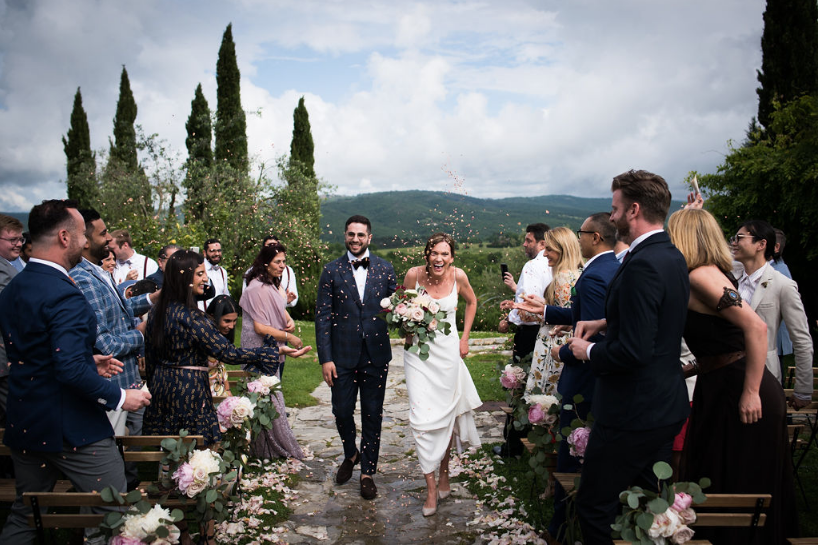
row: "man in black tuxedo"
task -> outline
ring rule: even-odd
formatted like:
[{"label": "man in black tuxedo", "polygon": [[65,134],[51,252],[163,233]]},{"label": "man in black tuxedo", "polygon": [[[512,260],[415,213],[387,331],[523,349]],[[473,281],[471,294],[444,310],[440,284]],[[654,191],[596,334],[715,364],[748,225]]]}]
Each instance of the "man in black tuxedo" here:
[{"label": "man in black tuxedo", "polygon": [[[576,503],[585,545],[612,544],[611,527],[619,510],[619,493],[633,484],[655,489],[657,481],[651,470],[656,461],[670,462],[673,437],[679,432],[689,412],[688,396],[679,362],[681,341],[685,322],[689,295],[689,281],[686,262],[662,228],[672,200],[667,184],[660,176],[642,170],[626,172],[613,179],[611,219],[623,241],[630,244],[629,250],[608,288],[605,305],[605,319],[578,323],[569,347],[576,358],[589,361],[596,378],[593,409],[595,421],[588,444]],[[586,340],[602,331],[606,332],[604,339],[594,343]]]},{"label": "man in black tuxedo", "polygon": [[[364,216],[353,216],[346,221],[344,234],[347,253],[324,266],[319,282],[316,307],[316,342],[324,379],[332,390],[332,409],[343,445],[345,458],[336,475],[336,483],[343,484],[351,478],[354,465],[361,463],[361,496],[372,500],[378,493],[372,477],[377,469],[384,397],[391,349],[386,322],[379,318],[381,300],[391,295],[396,290],[396,276],[391,264],[376,256],[370,256],[368,248],[371,241],[371,222]],[[360,452],[356,446],[356,431],[353,414],[360,390],[362,435]]]}]

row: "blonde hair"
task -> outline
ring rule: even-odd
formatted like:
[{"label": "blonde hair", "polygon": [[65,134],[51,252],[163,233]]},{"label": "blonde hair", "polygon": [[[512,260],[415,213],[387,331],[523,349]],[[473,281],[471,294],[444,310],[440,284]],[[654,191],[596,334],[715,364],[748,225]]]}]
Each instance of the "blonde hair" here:
[{"label": "blonde hair", "polygon": [[672,242],[683,255],[689,271],[702,266],[714,265],[726,274],[732,271],[732,257],[723,233],[714,216],[706,210],[700,209],[686,209],[678,211],[671,215],[668,224],[668,230]]},{"label": "blonde hair", "polygon": [[544,236],[544,241],[546,245],[560,254],[552,268],[552,280],[546,288],[544,296],[546,303],[551,305],[555,304],[556,300],[555,294],[557,277],[562,272],[572,270],[577,271],[582,264],[581,249],[577,237],[574,232],[566,227],[560,227],[547,231]]}]

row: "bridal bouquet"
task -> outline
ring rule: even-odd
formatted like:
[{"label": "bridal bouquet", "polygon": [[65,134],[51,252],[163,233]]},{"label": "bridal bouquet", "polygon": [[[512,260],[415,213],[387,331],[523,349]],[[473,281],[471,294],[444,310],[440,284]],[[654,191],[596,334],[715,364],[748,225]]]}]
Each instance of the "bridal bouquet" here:
[{"label": "bridal bouquet", "polygon": [[404,347],[407,351],[417,354],[422,361],[428,360],[429,343],[434,341],[437,332],[448,335],[452,326],[445,320],[447,313],[441,310],[438,303],[426,294],[424,290],[407,289],[400,285],[397,290],[390,296],[381,300],[380,305],[383,311],[380,315],[386,321],[389,331],[397,330],[402,337],[411,337]]},{"label": "bridal bouquet", "polygon": [[657,462],[653,467],[653,472],[661,486],[660,492],[656,493],[639,487],[632,487],[620,494],[620,500],[624,505],[621,514],[612,526],[614,536],[633,543],[652,543],[656,545],[682,544],[692,540],[694,531],[688,526],[696,521],[696,514],[691,505],[698,504],[707,500],[701,489],[710,485],[709,479],[703,478],[698,482],[661,483],[672,476],[672,470],[666,462]]}]

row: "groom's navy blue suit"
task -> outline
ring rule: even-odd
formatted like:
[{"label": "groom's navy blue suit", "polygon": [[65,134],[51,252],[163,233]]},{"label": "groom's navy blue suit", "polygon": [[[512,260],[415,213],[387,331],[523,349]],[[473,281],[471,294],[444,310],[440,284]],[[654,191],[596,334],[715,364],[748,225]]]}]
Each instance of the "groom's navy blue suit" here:
[{"label": "groom's navy blue suit", "polygon": [[[586,266],[575,285],[570,308],[547,306],[545,313],[545,322],[554,325],[571,325],[575,327],[578,321],[587,321],[605,318],[605,298],[608,286],[620,265],[612,250],[599,255]],[[560,427],[568,426],[576,415],[584,420],[592,409],[595,380],[589,363],[578,360],[574,357],[569,345],[563,345],[560,349],[559,356],[564,366],[559,379],[557,391],[562,395],[563,402],[572,405],[575,409],[570,411],[562,409],[560,415]],[[548,530],[551,535],[562,541],[562,535],[560,528],[565,521],[565,491],[557,482],[555,493],[554,515]],[[561,441],[556,468],[558,472],[580,472],[581,463],[579,459],[570,455],[570,448],[566,441]],[[577,395],[582,395],[584,402],[574,403],[573,398]],[[602,340],[603,336],[599,334],[588,340],[595,342]]]},{"label": "groom's navy blue suit", "polygon": [[333,380],[332,395],[333,411],[346,458],[354,458],[356,451],[356,431],[353,416],[357,395],[360,389],[362,430],[361,447],[361,474],[373,475],[377,468],[383,404],[388,366],[391,356],[391,349],[386,322],[377,317],[381,310],[380,301],[396,290],[396,278],[392,264],[371,254],[363,300],[360,298],[347,253],[341,257],[325,265],[319,281],[316,309],[316,341],[320,365],[330,361],[335,364],[338,377]]}]

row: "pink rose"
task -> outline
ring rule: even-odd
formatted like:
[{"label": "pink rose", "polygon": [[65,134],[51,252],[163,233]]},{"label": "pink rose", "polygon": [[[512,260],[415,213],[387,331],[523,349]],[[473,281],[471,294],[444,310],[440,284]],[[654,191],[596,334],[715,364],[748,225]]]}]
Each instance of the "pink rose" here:
[{"label": "pink rose", "polygon": [[695,512],[692,508],[688,507],[688,508],[678,512],[680,518],[685,525],[687,525],[695,523],[697,519],[697,516]]},{"label": "pink rose", "polygon": [[402,303],[400,303],[395,307],[394,312],[400,316],[402,316],[406,315],[408,308],[406,304]]},{"label": "pink rose", "polygon": [[188,463],[186,462],[179,466],[179,467],[174,473],[172,477],[175,480],[180,491],[184,493],[193,482],[193,467]]},{"label": "pink rose", "polygon": [[570,455],[577,457],[584,457],[591,430],[587,427],[582,427],[574,430],[570,433],[567,439],[570,446]]},{"label": "pink rose", "polygon": [[429,310],[432,314],[436,314],[440,309],[440,307],[438,303],[434,301],[431,301],[428,306]]},{"label": "pink rose", "polygon": [[410,319],[413,321],[418,322],[422,321],[425,315],[425,312],[422,308],[416,307],[410,310]]},{"label": "pink rose", "polygon": [[118,535],[112,537],[107,545],[143,545],[142,541],[136,538],[127,536]]},{"label": "pink rose", "polygon": [[685,525],[682,525],[671,537],[671,543],[678,544],[683,544],[691,540],[695,532],[692,529]]},{"label": "pink rose", "polygon": [[432,331],[436,330],[437,329],[438,321],[435,319],[433,319],[429,324],[427,327],[427,330]]},{"label": "pink rose", "polygon": [[545,414],[539,404],[534,404],[529,408],[528,415],[529,422],[532,424],[540,424],[543,420],[545,418]]},{"label": "pink rose", "polygon": [[681,512],[688,508],[692,505],[692,497],[685,493],[681,492],[675,494],[675,500],[672,506],[672,508],[678,512]]}]

